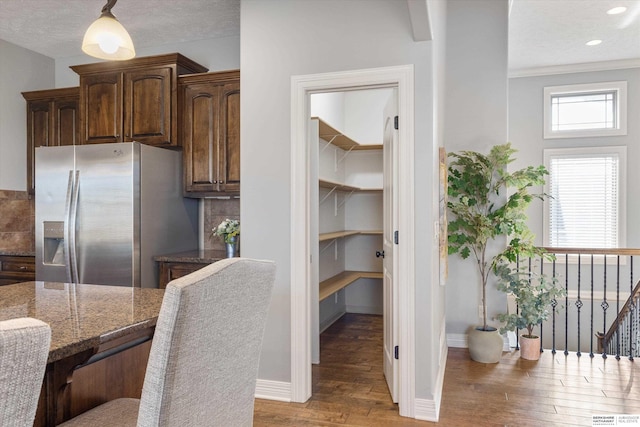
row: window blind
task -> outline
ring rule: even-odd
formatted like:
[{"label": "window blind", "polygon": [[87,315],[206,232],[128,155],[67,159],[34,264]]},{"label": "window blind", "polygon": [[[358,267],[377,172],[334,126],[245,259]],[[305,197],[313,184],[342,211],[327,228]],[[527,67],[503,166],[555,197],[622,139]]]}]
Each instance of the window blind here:
[{"label": "window blind", "polygon": [[549,190],[552,197],[549,201],[549,244],[554,247],[601,248],[618,248],[619,208],[619,167],[620,159],[617,153],[606,153],[606,154],[571,156],[551,156],[548,166],[550,174],[548,178]]}]

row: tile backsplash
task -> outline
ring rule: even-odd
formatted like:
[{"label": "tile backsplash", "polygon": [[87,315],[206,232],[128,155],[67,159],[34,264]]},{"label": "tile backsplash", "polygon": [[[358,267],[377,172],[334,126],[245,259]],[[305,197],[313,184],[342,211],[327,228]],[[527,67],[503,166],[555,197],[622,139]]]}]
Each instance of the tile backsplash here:
[{"label": "tile backsplash", "polygon": [[0,250],[11,251],[35,251],[35,236],[34,232],[35,214],[35,210],[34,199],[30,197],[26,191],[0,190]]},{"label": "tile backsplash", "polygon": [[[225,245],[221,238],[212,235],[212,230],[226,218],[235,219],[240,219],[240,199],[235,198],[229,199],[203,199],[204,207],[204,216],[203,220],[204,228],[204,247],[201,249],[225,250]],[[240,250],[241,248],[241,236],[240,238]]]},{"label": "tile backsplash", "polygon": [[[0,190],[0,251],[8,251],[31,252],[35,251],[35,207],[34,198],[29,196],[27,191]],[[232,198],[230,199],[203,199],[204,207],[204,216],[203,220],[204,228],[204,249],[224,250],[225,246],[223,241],[216,236],[211,235],[212,229],[222,222],[225,218],[240,219],[240,199]]]}]

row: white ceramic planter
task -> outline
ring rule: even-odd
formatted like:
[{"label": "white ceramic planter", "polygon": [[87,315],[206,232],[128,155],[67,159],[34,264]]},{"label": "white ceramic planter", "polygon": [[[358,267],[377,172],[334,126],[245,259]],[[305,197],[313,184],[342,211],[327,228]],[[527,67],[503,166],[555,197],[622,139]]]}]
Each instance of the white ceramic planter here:
[{"label": "white ceramic planter", "polygon": [[496,328],[493,328],[489,331],[483,331],[480,326],[472,329],[471,328],[468,334],[468,346],[471,359],[478,362],[485,363],[495,363],[499,362],[502,355],[503,345],[503,339]]}]

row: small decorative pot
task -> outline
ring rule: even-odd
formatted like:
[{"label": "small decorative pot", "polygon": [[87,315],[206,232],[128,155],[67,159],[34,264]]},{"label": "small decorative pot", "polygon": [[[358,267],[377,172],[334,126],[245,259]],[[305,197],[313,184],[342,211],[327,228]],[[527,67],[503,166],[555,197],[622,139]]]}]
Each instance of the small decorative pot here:
[{"label": "small decorative pot", "polygon": [[232,236],[234,237],[228,238],[229,242],[226,242],[226,254],[227,258],[232,258],[236,256],[237,248],[237,243],[236,236]]},{"label": "small decorative pot", "polygon": [[527,360],[538,360],[540,357],[540,338],[536,336],[537,337],[527,337],[521,334],[519,343],[520,349],[520,357]]}]

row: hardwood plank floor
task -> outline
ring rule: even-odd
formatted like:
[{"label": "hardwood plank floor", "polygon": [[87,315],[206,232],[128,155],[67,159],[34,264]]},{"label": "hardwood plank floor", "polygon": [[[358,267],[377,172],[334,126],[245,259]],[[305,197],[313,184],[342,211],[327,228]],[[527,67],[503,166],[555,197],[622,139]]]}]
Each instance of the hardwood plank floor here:
[{"label": "hardwood plank floor", "polygon": [[313,366],[313,397],[305,403],[287,403],[256,399],[254,426],[274,426],[278,425],[301,426],[479,426],[592,426],[592,415],[623,414],[640,415],[640,366],[626,359],[609,358],[556,354],[546,350],[538,362],[521,360],[518,352],[504,353],[499,364],[486,364],[470,361],[467,349],[450,348],[448,352],[439,423],[415,420],[399,416],[397,405],[392,403],[382,371],[382,317],[373,315],[346,314],[321,335],[321,364]]}]

